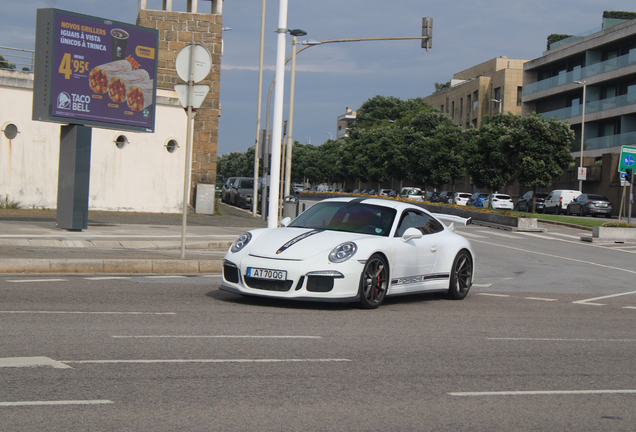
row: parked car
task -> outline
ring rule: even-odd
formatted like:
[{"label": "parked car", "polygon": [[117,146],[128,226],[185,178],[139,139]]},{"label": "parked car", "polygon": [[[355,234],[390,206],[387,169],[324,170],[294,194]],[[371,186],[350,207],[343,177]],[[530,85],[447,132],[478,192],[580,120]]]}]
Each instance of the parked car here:
[{"label": "parked car", "polygon": [[364,309],[378,308],[386,297],[434,291],[445,292],[452,299],[460,300],[466,297],[473,282],[475,257],[470,241],[455,232],[453,223],[467,225],[471,220],[456,216],[431,213],[413,204],[379,199],[352,197],[341,197],[321,201],[313,205],[292,221],[289,217],[282,219],[280,228],[258,229],[246,232],[234,240],[223,261],[223,281],[219,289],[238,294],[290,300],[359,302]]},{"label": "parked car", "polygon": [[412,200],[417,201],[422,201],[422,192],[420,188],[410,187],[403,187],[400,193],[400,198]]},{"label": "parked car", "polygon": [[465,206],[468,200],[471,196],[471,194],[463,192],[456,192],[454,198],[454,204],[458,205]]},{"label": "parked car", "polygon": [[380,189],[379,194],[377,195],[382,196],[394,196],[395,192],[391,189]]},{"label": "parked car", "polygon": [[611,218],[613,211],[613,205],[606,196],[595,194],[581,194],[567,205],[566,214],[570,215],[577,214],[581,216],[590,215],[594,217],[601,215]]},{"label": "parked car", "polygon": [[305,189],[303,184],[293,184],[292,188],[294,193],[297,193],[301,191],[304,191]]},{"label": "parked car", "polygon": [[376,196],[378,195],[375,189],[370,189],[372,190],[367,191],[368,196],[369,195]]},{"label": "parked car", "polygon": [[[533,204],[533,191],[528,191],[517,201],[516,206],[517,211],[531,212]],[[549,194],[545,192],[536,192],[536,213],[542,213],[543,211],[545,199]]]},{"label": "parked car", "polygon": [[254,179],[249,177],[238,177],[231,186],[230,191],[230,203],[236,206],[241,207],[252,207],[252,200],[254,183]]},{"label": "parked car", "polygon": [[570,190],[553,190],[546,198],[544,204],[544,213],[553,213],[557,215],[563,213],[567,210],[567,205],[572,201],[578,197],[581,193],[580,191]]},{"label": "parked car", "polygon": [[[493,194],[492,199],[492,209],[502,209],[511,210],[514,208],[513,201],[509,195],[503,194]],[[489,198],[485,198],[482,202],[482,207],[490,207],[489,202]]]},{"label": "parked car", "polygon": [[223,184],[221,188],[221,198],[222,202],[230,204],[230,190],[231,186],[237,178],[238,177],[228,177]]},{"label": "parked car", "polygon": [[431,202],[436,202],[442,203],[449,204],[453,202],[453,193],[450,191],[441,191],[435,196],[435,200],[433,201],[431,198]]},{"label": "parked car", "polygon": [[472,195],[468,200],[466,204],[468,206],[481,206],[481,201],[489,196],[489,193],[477,192],[472,194]]}]

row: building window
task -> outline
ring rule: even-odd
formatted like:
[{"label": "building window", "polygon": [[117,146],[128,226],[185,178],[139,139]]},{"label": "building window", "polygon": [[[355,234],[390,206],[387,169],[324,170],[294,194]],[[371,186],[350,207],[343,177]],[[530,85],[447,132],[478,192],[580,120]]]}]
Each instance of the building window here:
[{"label": "building window", "polygon": [[173,139],[168,140],[168,141],[165,146],[167,151],[170,153],[172,153],[179,147],[177,141]]},{"label": "building window", "polygon": [[469,115],[472,111],[471,110],[472,106],[471,101],[471,95],[468,95],[467,98],[467,112]]},{"label": "building window", "polygon": [[118,135],[115,140],[115,144],[118,149],[123,149],[125,145],[129,142],[126,136],[122,135]]},{"label": "building window", "polygon": [[10,140],[15,138],[16,137],[18,133],[18,129],[16,125],[12,123],[9,123],[4,126],[3,132],[6,138]]},{"label": "building window", "polygon": [[472,110],[474,111],[478,111],[478,92],[474,92],[473,95],[473,105]]},{"label": "building window", "polygon": [[522,106],[522,99],[523,91],[523,87],[519,86],[517,88],[517,106]]},{"label": "building window", "polygon": [[462,118],[463,114],[463,98],[460,98],[460,111],[459,115],[460,119]]},{"label": "building window", "polygon": [[454,119],[455,117],[455,103],[453,100],[452,104],[451,113],[451,118]]},{"label": "building window", "polygon": [[441,113],[444,113],[444,105],[442,104],[440,109]]}]

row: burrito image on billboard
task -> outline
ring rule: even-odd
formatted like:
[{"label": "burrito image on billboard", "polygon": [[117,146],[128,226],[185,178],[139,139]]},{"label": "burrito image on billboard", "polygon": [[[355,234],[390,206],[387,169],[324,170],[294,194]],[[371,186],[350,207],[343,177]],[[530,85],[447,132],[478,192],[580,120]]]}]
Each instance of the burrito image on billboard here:
[{"label": "burrito image on billboard", "polygon": [[127,95],[127,103],[129,108],[133,111],[139,112],[148,106],[152,104],[153,96],[153,80],[149,80],[138,84],[130,86]]},{"label": "burrito image on billboard", "polygon": [[129,61],[123,60],[103,64],[92,69],[89,75],[89,83],[91,90],[97,94],[103,94],[107,92],[109,83],[113,77],[132,71],[132,67]]},{"label": "burrito image on billboard", "polygon": [[121,74],[118,74],[110,80],[108,87],[109,95],[114,102],[121,103],[125,101],[128,90],[131,86],[135,85],[139,88],[140,84],[150,81],[148,72],[142,69],[133,70],[133,71]]}]

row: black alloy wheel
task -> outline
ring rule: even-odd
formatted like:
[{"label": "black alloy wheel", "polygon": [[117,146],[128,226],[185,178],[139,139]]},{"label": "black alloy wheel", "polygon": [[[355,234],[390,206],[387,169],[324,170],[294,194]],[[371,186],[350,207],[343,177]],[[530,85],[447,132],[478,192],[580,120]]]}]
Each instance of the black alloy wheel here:
[{"label": "black alloy wheel", "polygon": [[451,299],[460,300],[464,299],[469,292],[472,282],[473,263],[469,252],[465,250],[461,250],[457,255],[453,263],[453,266],[451,270],[451,275],[449,289],[449,295]]},{"label": "black alloy wheel", "polygon": [[380,255],[375,254],[368,259],[361,275],[359,290],[359,298],[361,306],[366,309],[372,309],[376,308],[382,304],[385,298],[389,280],[389,275],[388,266],[385,259]]}]

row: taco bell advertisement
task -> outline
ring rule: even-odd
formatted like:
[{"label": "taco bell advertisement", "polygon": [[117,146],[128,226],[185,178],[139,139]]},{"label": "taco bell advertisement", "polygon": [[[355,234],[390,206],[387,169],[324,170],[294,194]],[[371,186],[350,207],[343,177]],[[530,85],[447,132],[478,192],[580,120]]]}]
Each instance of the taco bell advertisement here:
[{"label": "taco bell advertisement", "polygon": [[[51,64],[46,74],[49,78],[49,92],[46,96],[50,110],[50,118],[41,120],[93,125],[101,127],[130,129],[149,132],[154,131],[156,94],[157,34],[156,30],[84,15],[53,9],[38,10],[38,29],[41,11],[47,12],[51,22],[50,49],[53,53]],[[35,91],[34,93],[34,119],[36,110]],[[36,75],[38,62],[36,57]]]}]

